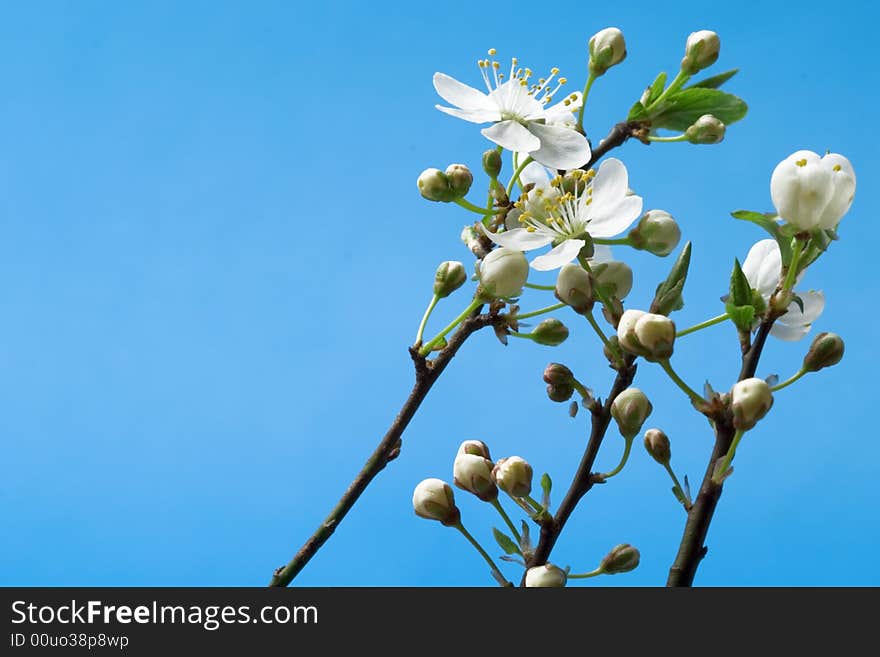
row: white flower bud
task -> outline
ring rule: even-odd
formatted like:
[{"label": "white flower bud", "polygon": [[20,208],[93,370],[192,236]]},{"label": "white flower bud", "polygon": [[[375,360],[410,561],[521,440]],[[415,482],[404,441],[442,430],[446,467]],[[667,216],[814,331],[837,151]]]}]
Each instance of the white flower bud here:
[{"label": "white flower bud", "polygon": [[642,217],[637,225],[629,234],[629,238],[635,248],[645,250],[655,255],[664,257],[670,254],[677,246],[681,237],[681,231],[674,218],[668,213],[662,210],[650,210]]},{"label": "white flower bud", "polygon": [[774,401],[770,387],[762,378],[749,378],[735,384],[731,391],[731,407],[733,414],[733,424],[736,429],[746,431],[752,428],[765,416],[772,406]]},{"label": "white flower bud", "polygon": [[488,446],[483,441],[475,440],[467,440],[462,442],[457,453],[458,454],[468,454],[480,456],[486,459],[491,459]]},{"label": "white flower bud", "polygon": [[480,285],[482,294],[489,298],[507,298],[519,296],[530,272],[528,262],[522,252],[502,247],[491,251],[482,261],[480,268]]},{"label": "white flower bud", "polygon": [[643,316],[647,314],[643,311],[633,309],[629,309],[624,312],[619,321],[617,329],[617,334],[619,345],[624,349],[634,354],[640,354],[642,348],[636,337],[635,330],[635,326],[638,320]]},{"label": "white flower bud", "polygon": [[433,292],[440,298],[444,298],[448,296],[463,285],[467,279],[467,274],[463,264],[458,261],[447,261],[440,264],[435,274]]},{"label": "white flower bud", "polygon": [[467,166],[463,164],[452,164],[447,167],[445,172],[450,190],[454,198],[461,198],[465,196],[469,190],[473,182],[473,175]]},{"label": "white flower bud", "polygon": [[595,279],[597,285],[611,290],[612,295],[618,299],[623,299],[628,295],[632,288],[633,282],[633,274],[632,270],[625,262],[619,261],[611,261],[602,263],[593,266],[593,272]]},{"label": "white flower bud", "polygon": [[571,307],[576,313],[585,314],[591,311],[593,306],[593,291],[589,273],[580,266],[572,263],[563,266],[560,270],[556,280],[555,293],[557,299]]},{"label": "white flower bud", "polygon": [[436,478],[430,478],[422,481],[415,488],[413,496],[413,505],[415,513],[419,516],[428,519],[437,520],[446,525],[453,525],[460,521],[460,513],[455,504],[453,489],[445,482]]},{"label": "white flower bud", "polygon": [[549,346],[557,346],[566,340],[569,335],[569,330],[559,319],[550,318],[540,322],[531,333],[532,340],[538,344]]},{"label": "white flower bud", "polygon": [[856,178],[852,166],[845,157],[832,153],[822,157],[810,151],[802,150],[794,153],[777,165],[771,177],[771,197],[780,217],[798,229],[806,231],[835,228],[850,207],[854,197]]},{"label": "white flower bud", "polygon": [[589,41],[588,48],[590,57],[588,67],[591,74],[595,76],[601,76],[610,68],[618,64],[624,60],[627,54],[625,41],[622,33],[618,28],[610,27],[597,32]]},{"label": "white flower bud", "polygon": [[545,565],[529,568],[526,573],[525,580],[525,586],[530,588],[563,587],[566,585],[567,575],[565,571],[551,564],[545,564]]},{"label": "white flower bud", "polygon": [[686,53],[681,63],[681,67],[684,72],[692,75],[716,62],[720,52],[720,39],[714,31],[702,30],[690,34],[686,43]]},{"label": "white flower bud", "polygon": [[525,460],[517,456],[499,459],[495,465],[491,475],[500,489],[514,497],[522,497],[530,494],[531,490],[533,473],[532,468]]},{"label": "white flower bud", "polygon": [[611,406],[611,414],[617,423],[621,435],[628,439],[634,438],[638,433],[653,409],[652,405],[646,395],[639,389],[632,387],[623,391],[616,397]]},{"label": "white flower bud", "polygon": [[720,143],[724,138],[726,131],[726,125],[712,114],[705,114],[698,118],[684,133],[688,141],[693,144],[713,144]]},{"label": "white flower bud", "polygon": [[629,544],[620,544],[615,547],[605,556],[600,564],[600,569],[607,574],[617,574],[632,571],[639,565],[640,559],[640,555],[639,550]]},{"label": "white flower bud", "polygon": [[671,457],[671,447],[669,439],[663,431],[659,429],[653,428],[645,431],[644,444],[647,451],[653,459],[662,465],[668,465]]},{"label": "white flower bud", "polygon": [[418,178],[417,183],[420,193],[425,199],[437,202],[451,202],[457,197],[450,188],[447,176],[441,170],[434,168],[429,168],[422,172]]},{"label": "white flower bud", "polygon": [[456,455],[453,467],[453,481],[456,486],[473,494],[484,501],[490,501],[497,498],[498,490],[492,478],[493,463],[488,459],[478,455],[465,453]]},{"label": "white flower bud", "polygon": [[656,361],[668,359],[672,355],[673,351],[676,330],[674,322],[666,316],[652,313],[647,313],[636,321],[634,329],[636,338],[643,350],[638,354],[650,361]]}]

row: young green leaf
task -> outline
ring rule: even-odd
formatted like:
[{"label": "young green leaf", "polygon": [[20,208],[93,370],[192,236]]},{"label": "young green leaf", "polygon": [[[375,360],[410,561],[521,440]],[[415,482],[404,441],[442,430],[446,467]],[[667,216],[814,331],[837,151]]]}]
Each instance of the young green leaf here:
[{"label": "young green leaf", "polygon": [[687,278],[692,248],[691,242],[687,242],[673,265],[668,276],[657,288],[654,299],[649,312],[667,315],[673,311],[683,307],[682,291]]},{"label": "young green leaf", "polygon": [[655,79],[653,83],[646,88],[646,95],[644,95],[644,103],[641,98],[631,108],[628,115],[627,120],[632,121],[641,120],[647,118],[647,113],[646,108],[650,106],[662,93],[665,87],[667,76],[665,72],[661,72]]},{"label": "young green leaf", "polygon": [[750,305],[752,300],[752,290],[748,280],[742,269],[738,259],[735,259],[735,263],[732,272],[730,280],[730,294],[729,301],[735,306],[743,306]]},{"label": "young green leaf", "polygon": [[497,543],[506,554],[520,554],[520,551],[515,542],[509,537],[498,529],[493,527],[493,535]]},{"label": "young green leaf", "polygon": [[716,89],[720,87],[728,80],[738,73],[738,69],[732,69],[722,73],[709,77],[689,85],[686,89],[697,88],[707,88]]},{"label": "young green leaf", "polygon": [[542,504],[545,508],[549,508],[550,502],[550,495],[552,487],[552,481],[548,473],[544,473],[541,478],[540,483],[543,493],[542,500]]},{"label": "young green leaf", "polygon": [[726,306],[726,310],[731,319],[740,331],[750,331],[755,317],[755,308],[750,305],[737,306],[729,301]]},{"label": "young green leaf", "polygon": [[660,104],[658,112],[649,116],[653,128],[663,128],[683,132],[702,116],[708,114],[715,116],[726,125],[739,121],[747,114],[748,105],[738,97],[719,90],[698,87],[683,90],[672,94]]},{"label": "young green leaf", "polygon": [[784,235],[783,228],[776,220],[778,215],[771,213],[762,213],[744,210],[740,210],[730,213],[733,218],[753,223],[759,226],[769,233],[772,238],[776,240],[780,248],[783,264],[786,265],[791,262],[792,255],[790,239]]}]

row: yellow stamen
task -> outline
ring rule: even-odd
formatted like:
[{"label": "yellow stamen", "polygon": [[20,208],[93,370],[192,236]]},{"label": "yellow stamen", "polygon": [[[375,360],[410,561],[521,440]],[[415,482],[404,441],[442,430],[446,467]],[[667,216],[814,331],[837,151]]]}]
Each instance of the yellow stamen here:
[{"label": "yellow stamen", "polygon": [[806,166],[807,162],[808,161],[804,158],[801,159],[795,162],[796,166],[801,167],[802,167]]},{"label": "yellow stamen", "polygon": [[495,48],[490,48],[488,51],[488,55],[493,56],[495,56],[497,52]]}]

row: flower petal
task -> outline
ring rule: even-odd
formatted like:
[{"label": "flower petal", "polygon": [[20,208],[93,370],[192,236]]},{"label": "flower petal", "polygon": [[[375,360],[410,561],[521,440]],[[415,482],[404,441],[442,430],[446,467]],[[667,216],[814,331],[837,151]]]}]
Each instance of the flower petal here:
[{"label": "flower petal", "polygon": [[[531,183],[538,187],[542,188],[548,186],[551,175],[545,167],[537,162],[533,161],[526,165],[520,175],[520,180],[523,186]],[[518,153],[515,162],[520,163],[528,155],[524,153]]]},{"label": "flower petal", "polygon": [[771,328],[770,333],[773,336],[784,341],[797,341],[803,338],[809,331],[809,325],[805,326],[789,325],[777,320]]},{"label": "flower petal", "polygon": [[[574,113],[579,111],[582,104],[582,94],[578,91],[566,97],[566,99],[548,107],[544,111],[546,122],[552,125],[575,125],[577,120]],[[567,99],[569,104],[565,105]],[[572,96],[577,97],[572,100]]]},{"label": "flower petal", "polygon": [[626,168],[622,162],[615,158],[609,158],[601,164],[592,183],[592,198],[593,212],[602,212],[604,208],[616,207],[627,193],[628,187],[628,174]]},{"label": "flower petal", "polygon": [[591,220],[587,227],[590,234],[595,237],[606,238],[615,236],[623,232],[640,216],[643,205],[642,197],[635,195],[630,195],[623,198],[616,207],[599,208],[600,212],[591,211]]},{"label": "flower petal", "polygon": [[779,247],[774,239],[764,239],[754,244],[749,251],[742,267],[744,273],[751,287],[756,290],[766,299],[773,293],[780,280],[782,263]]},{"label": "flower petal", "polygon": [[492,122],[500,120],[500,114],[497,110],[471,109],[459,109],[442,106],[438,104],[434,106],[440,111],[469,122],[478,123],[483,123]]},{"label": "flower petal", "polygon": [[500,233],[492,233],[481,224],[480,225],[483,231],[495,244],[512,249],[522,251],[526,251],[531,250],[545,246],[553,240],[550,236],[536,232],[532,232],[522,228],[518,228]]},{"label": "flower petal", "polygon": [[561,243],[546,254],[537,257],[531,263],[532,268],[541,271],[547,271],[559,268],[570,262],[575,258],[586,243],[584,240],[576,239],[568,239]]},{"label": "flower petal", "polygon": [[811,290],[805,293],[796,292],[801,298],[803,302],[803,313],[800,308],[796,303],[790,305],[786,314],[780,320],[786,323],[811,324],[817,320],[824,310],[825,304],[825,298],[823,292]]},{"label": "flower petal", "polygon": [[614,261],[611,247],[606,245],[595,244],[593,256],[589,259],[591,264],[600,264]]},{"label": "flower petal", "polygon": [[511,120],[504,120],[480,131],[485,137],[497,144],[511,151],[521,151],[530,152],[536,150],[540,147],[540,140],[518,122]]},{"label": "flower petal", "polygon": [[529,149],[530,155],[538,162],[554,169],[576,169],[590,160],[591,152],[587,139],[577,131],[566,127],[551,125],[544,125],[531,121],[528,125],[528,130],[540,140],[539,148]]},{"label": "flower petal", "polygon": [[465,110],[488,110],[496,107],[487,95],[474,88],[464,84],[445,74],[437,72],[433,77],[434,88],[441,97],[452,105]]}]

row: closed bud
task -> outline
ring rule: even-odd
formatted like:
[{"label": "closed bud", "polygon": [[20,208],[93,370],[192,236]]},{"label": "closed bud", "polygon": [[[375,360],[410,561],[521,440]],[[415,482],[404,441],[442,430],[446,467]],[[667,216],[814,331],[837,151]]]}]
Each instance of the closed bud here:
[{"label": "closed bud", "polygon": [[672,355],[676,331],[674,322],[666,316],[652,313],[647,313],[637,320],[634,329],[636,338],[642,349],[640,355],[650,361],[658,361],[667,359]]},{"label": "closed bud", "polygon": [[561,384],[570,385],[574,378],[572,371],[565,365],[558,363],[551,363],[546,366],[543,374],[543,378],[546,383],[556,385]]},{"label": "closed bud", "polygon": [[567,579],[567,575],[565,571],[555,565],[549,564],[533,567],[528,569],[525,576],[525,586],[530,588],[535,587],[565,587]]},{"label": "closed bud", "polygon": [[486,459],[491,459],[488,446],[483,441],[475,440],[467,440],[462,442],[457,453],[460,455],[463,454],[468,454],[480,456]]},{"label": "closed bud", "polygon": [[735,384],[731,391],[731,407],[733,414],[733,425],[738,430],[747,431],[755,426],[759,420],[765,416],[772,406],[774,401],[770,387],[762,378],[749,378]]},{"label": "closed bud", "polygon": [[817,335],[813,341],[803,361],[803,370],[810,372],[816,372],[824,368],[833,366],[840,362],[844,354],[844,342],[840,336],[836,334],[828,332],[824,332]]},{"label": "closed bud", "polygon": [[625,310],[618,323],[617,330],[617,336],[619,344],[622,348],[634,354],[640,355],[642,348],[637,339],[635,332],[635,326],[638,320],[643,316],[647,314],[643,311],[633,309]]},{"label": "closed bud", "polygon": [[716,144],[721,142],[724,138],[726,130],[725,124],[713,115],[707,114],[698,118],[684,133],[688,141],[693,144]]},{"label": "closed bud", "polygon": [[501,171],[502,167],[502,158],[497,149],[489,149],[483,153],[482,160],[482,166],[485,173],[491,178],[497,178]]},{"label": "closed bud", "polygon": [[489,254],[491,243],[482,231],[478,230],[474,225],[469,225],[464,227],[461,233],[460,238],[462,242],[468,249],[472,253],[478,258],[482,258]]},{"label": "closed bud", "polygon": [[561,268],[557,277],[555,289],[555,295],[561,302],[566,304],[579,314],[585,314],[591,312],[593,305],[593,293],[590,274],[579,265],[568,263]]},{"label": "closed bud", "polygon": [[447,261],[440,264],[435,274],[434,285],[433,290],[435,295],[441,298],[445,298],[464,284],[467,279],[467,275],[463,263],[456,261]]},{"label": "closed bud", "polygon": [[465,196],[469,190],[473,182],[473,175],[467,166],[463,164],[450,164],[445,171],[449,187],[455,198],[461,198]]},{"label": "closed bud", "polygon": [[499,459],[492,470],[492,477],[499,488],[514,497],[521,497],[529,495],[531,491],[533,471],[531,467],[523,458],[516,456]]},{"label": "closed bud", "polygon": [[415,513],[419,516],[428,519],[436,520],[447,526],[457,524],[460,519],[460,513],[455,504],[453,489],[445,482],[436,478],[430,478],[422,481],[415,488],[413,496],[413,505]]},{"label": "closed bud", "polygon": [[473,494],[483,501],[491,501],[497,498],[498,492],[497,487],[492,479],[493,463],[485,457],[478,455],[465,453],[456,455],[453,467],[453,481],[456,486]]},{"label": "closed bud", "polygon": [[600,564],[600,568],[604,574],[616,574],[628,572],[633,570],[639,565],[640,559],[640,555],[639,550],[629,544],[620,544],[611,550],[602,560]]},{"label": "closed bud", "polygon": [[548,397],[551,401],[558,402],[565,402],[570,400],[574,393],[574,387],[569,384],[559,383],[561,384],[548,384],[546,388]]},{"label": "closed bud", "polygon": [[489,298],[507,298],[519,296],[527,279],[529,271],[529,264],[522,252],[503,247],[491,251],[482,261],[480,268],[480,291],[483,296]]},{"label": "closed bud", "polygon": [[438,202],[451,202],[457,197],[450,187],[447,176],[441,170],[434,168],[429,168],[422,172],[418,178],[417,183],[420,192],[423,197],[428,200]]},{"label": "closed bud", "polygon": [[659,429],[653,428],[645,431],[644,442],[645,448],[652,458],[660,464],[665,466],[669,464],[671,456],[671,448],[669,439],[663,431]]},{"label": "closed bud", "polygon": [[602,263],[593,266],[593,273],[595,280],[597,286],[610,290],[612,295],[618,299],[623,299],[628,295],[632,288],[633,284],[633,274],[632,270],[626,263],[619,261],[611,261]]},{"label": "closed bud", "polygon": [[718,59],[720,51],[720,39],[714,31],[702,30],[690,34],[686,42],[686,53],[681,63],[681,69],[686,73],[692,75],[714,64]]},{"label": "closed bud", "polygon": [[668,213],[662,210],[650,210],[640,219],[637,225],[628,235],[629,239],[635,248],[645,250],[655,255],[664,257],[670,254],[677,246],[681,237],[681,231],[674,218]]},{"label": "closed bud", "polygon": [[653,409],[652,405],[646,395],[639,389],[632,387],[620,393],[611,404],[611,415],[615,420],[622,436],[629,440],[636,436]]},{"label": "closed bud", "polygon": [[627,54],[625,41],[622,33],[618,28],[610,27],[597,32],[589,41],[588,48],[590,57],[588,67],[591,74],[595,76],[601,76],[610,68],[618,64],[624,60]]},{"label": "closed bud", "polygon": [[547,346],[557,346],[566,340],[569,335],[569,329],[558,319],[551,318],[541,321],[531,334],[532,340],[539,344]]}]

